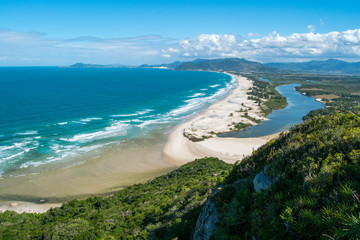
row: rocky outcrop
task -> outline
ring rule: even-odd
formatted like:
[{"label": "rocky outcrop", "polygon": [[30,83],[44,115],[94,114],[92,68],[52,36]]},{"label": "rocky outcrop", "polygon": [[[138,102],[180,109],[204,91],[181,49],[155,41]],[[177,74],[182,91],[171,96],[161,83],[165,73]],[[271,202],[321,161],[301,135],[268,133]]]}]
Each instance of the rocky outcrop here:
[{"label": "rocky outcrop", "polygon": [[262,190],[266,190],[272,185],[278,181],[278,179],[277,177],[275,178],[265,174],[266,170],[268,166],[265,166],[263,171],[256,175],[253,181],[254,189],[257,193],[258,192]]},{"label": "rocky outcrop", "polygon": [[[211,200],[209,197],[200,214],[196,224],[195,231],[193,239],[196,240],[206,240],[210,239],[212,233],[216,227],[216,224],[219,222],[218,217],[215,205]],[[215,189],[215,191],[210,195],[212,196],[218,193],[219,191],[222,187],[222,185]]]}]

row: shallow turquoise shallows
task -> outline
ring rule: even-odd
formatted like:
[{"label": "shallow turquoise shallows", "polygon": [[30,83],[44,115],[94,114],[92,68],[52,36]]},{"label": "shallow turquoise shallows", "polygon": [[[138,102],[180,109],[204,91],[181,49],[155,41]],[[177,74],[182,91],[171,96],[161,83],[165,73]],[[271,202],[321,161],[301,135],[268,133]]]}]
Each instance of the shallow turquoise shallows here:
[{"label": "shallow turquoise shallows", "polygon": [[165,136],[172,127],[188,116],[205,108],[214,102],[226,96],[237,83],[229,76],[222,73],[190,71],[191,72],[154,69],[87,68],[30,67],[26,68],[15,67],[13,68],[0,68],[0,173],[2,177],[16,175],[19,169],[35,172],[40,168],[56,163],[65,162],[73,165],[75,160],[85,154],[95,155],[106,148],[114,144],[121,145],[131,141],[135,141],[160,135]]}]

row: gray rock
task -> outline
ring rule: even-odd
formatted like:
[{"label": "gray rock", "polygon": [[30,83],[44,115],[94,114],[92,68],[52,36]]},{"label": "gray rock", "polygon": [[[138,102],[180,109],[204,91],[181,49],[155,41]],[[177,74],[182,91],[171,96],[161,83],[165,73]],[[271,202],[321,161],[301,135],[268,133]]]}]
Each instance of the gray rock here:
[{"label": "gray rock", "polygon": [[[196,224],[195,231],[193,239],[196,240],[206,240],[210,239],[212,233],[216,227],[216,224],[219,222],[218,217],[215,205],[211,200],[209,197],[200,214]],[[215,191],[210,195],[212,196],[219,192],[219,188],[223,186],[222,185],[215,189]]]},{"label": "gray rock", "polygon": [[265,172],[268,166],[265,166],[263,171],[256,175],[253,181],[254,188],[256,192],[259,192],[261,190],[266,190],[272,185],[277,182],[278,178],[273,178],[265,174]]}]

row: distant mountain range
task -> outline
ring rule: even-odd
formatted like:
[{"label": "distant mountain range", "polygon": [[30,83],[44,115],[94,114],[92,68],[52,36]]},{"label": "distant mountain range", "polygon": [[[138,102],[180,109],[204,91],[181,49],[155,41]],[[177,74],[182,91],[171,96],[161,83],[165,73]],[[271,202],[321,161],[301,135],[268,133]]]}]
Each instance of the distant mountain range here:
[{"label": "distant mountain range", "polygon": [[138,67],[153,68],[167,68],[177,70],[192,70],[213,71],[230,71],[246,73],[255,72],[273,73],[276,72],[284,72],[284,70],[280,70],[275,68],[268,67],[260,63],[256,62],[248,61],[244,59],[232,58],[227,58],[223,59],[197,59],[193,61],[189,62],[175,62],[170,64],[152,65],[142,65]]},{"label": "distant mountain range", "polygon": [[283,70],[275,69],[277,68],[268,67],[260,63],[256,62],[249,61],[244,59],[232,58],[227,58],[225,59],[201,60],[191,62],[187,62],[183,63],[176,68],[176,70],[195,70],[218,71],[230,71],[247,73],[256,72],[270,73],[284,72]]},{"label": "distant mountain range", "polygon": [[325,61],[313,61],[297,63],[268,63],[263,65],[269,67],[298,72],[324,73],[329,74],[360,74],[360,62],[348,62],[335,59],[329,59]]},{"label": "distant mountain range", "polygon": [[[264,64],[257,62],[249,61],[245,59],[233,58],[226,58],[224,59],[197,59],[193,61],[183,62],[178,61],[168,64],[149,65],[145,64],[138,66],[138,68],[166,68],[176,70],[191,70],[214,71],[232,71],[242,73],[285,73],[298,72],[307,73],[330,74],[349,74],[360,75],[360,62],[348,62],[335,59],[331,59],[324,61],[313,61],[297,63],[268,63]],[[68,67],[79,68],[125,68],[130,66],[126,66],[118,64],[106,65],[92,64],[77,63]]]},{"label": "distant mountain range", "polygon": [[125,68],[128,67],[120,64],[109,64],[107,65],[93,64],[76,63],[70,66],[67,67],[74,68]]}]

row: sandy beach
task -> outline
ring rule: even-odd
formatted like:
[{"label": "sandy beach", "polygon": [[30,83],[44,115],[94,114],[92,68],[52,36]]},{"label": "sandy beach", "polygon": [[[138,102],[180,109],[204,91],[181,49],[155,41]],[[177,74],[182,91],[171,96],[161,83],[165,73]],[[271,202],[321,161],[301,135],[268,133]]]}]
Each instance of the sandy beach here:
[{"label": "sandy beach", "polygon": [[[43,212],[52,207],[60,206],[62,202],[72,199],[82,199],[95,195],[109,195],[135,183],[143,183],[148,180],[169,172],[181,165],[201,157],[217,157],[229,163],[233,163],[240,160],[251,153],[271,139],[279,134],[257,138],[217,138],[216,133],[232,131],[237,123],[242,122],[256,124],[243,116],[243,112],[238,109],[247,109],[248,115],[256,119],[265,120],[258,107],[253,101],[248,99],[246,93],[252,85],[251,81],[241,76],[232,76],[237,78],[238,86],[226,98],[214,104],[191,119],[179,125],[169,134],[168,138],[156,143],[141,145],[135,148],[112,152],[97,158],[87,160],[85,163],[68,168],[48,171],[38,174],[0,180],[0,211],[11,210],[18,212]],[[189,141],[189,136],[201,137],[205,135],[211,138],[198,142]],[[11,201],[15,199],[20,201]]]},{"label": "sandy beach", "polygon": [[[270,140],[280,135],[276,134],[257,138],[221,138],[216,136],[217,133],[221,133],[233,131],[236,124],[240,122],[256,125],[257,123],[253,122],[247,118],[243,117],[244,112],[238,109],[247,109],[248,115],[255,119],[266,120],[261,113],[260,109],[254,101],[247,98],[247,92],[252,86],[252,82],[245,77],[232,75],[232,77],[237,78],[238,84],[236,88],[224,99],[212,105],[207,109],[192,119],[180,125],[171,133],[163,151],[163,156],[164,160],[180,165],[192,161],[197,158],[208,157],[217,157],[229,163],[234,163],[249,155],[255,150]],[[196,142],[189,140],[189,136],[200,138],[203,136],[210,137],[202,141]]]}]

